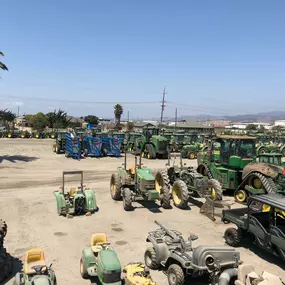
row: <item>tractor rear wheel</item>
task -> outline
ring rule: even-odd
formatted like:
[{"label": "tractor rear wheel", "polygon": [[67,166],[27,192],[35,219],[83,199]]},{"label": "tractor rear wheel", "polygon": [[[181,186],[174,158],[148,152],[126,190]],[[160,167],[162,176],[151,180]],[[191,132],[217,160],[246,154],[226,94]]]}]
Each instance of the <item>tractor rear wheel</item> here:
[{"label": "tractor rear wheel", "polygon": [[121,183],[120,178],[118,173],[113,173],[111,177],[110,184],[110,193],[113,200],[121,200]]},{"label": "tractor rear wheel", "polygon": [[211,193],[211,197],[213,201],[221,201],[223,196],[223,192],[222,187],[219,182],[218,180],[214,179],[209,179],[208,182],[210,185]]},{"label": "tractor rear wheel", "polygon": [[184,209],[186,208],[188,204],[189,194],[187,186],[184,181],[180,180],[176,180],[173,185],[172,189],[172,193],[173,201],[175,206],[180,209]]},{"label": "tractor rear wheel", "polygon": [[82,278],[87,279],[88,278],[88,274],[86,269],[82,260],[82,257],[80,260],[80,273],[82,277]]},{"label": "tractor rear wheel", "polygon": [[236,228],[229,228],[225,231],[224,236],[225,240],[227,244],[234,247],[239,245],[240,241],[240,237],[239,232]]},{"label": "tractor rear wheel", "polygon": [[133,210],[132,203],[132,193],[130,189],[128,188],[124,188],[123,191],[123,206],[125,211],[131,211]]},{"label": "tractor rear wheel", "polygon": [[183,285],[185,281],[185,277],[182,267],[177,264],[173,264],[171,265],[170,265],[167,271],[167,273],[168,281],[169,285]]},{"label": "tractor rear wheel", "polygon": [[150,247],[146,249],[144,256],[145,265],[149,268],[153,270],[155,270],[159,269],[160,265],[156,263],[156,253],[154,248],[152,247]]}]

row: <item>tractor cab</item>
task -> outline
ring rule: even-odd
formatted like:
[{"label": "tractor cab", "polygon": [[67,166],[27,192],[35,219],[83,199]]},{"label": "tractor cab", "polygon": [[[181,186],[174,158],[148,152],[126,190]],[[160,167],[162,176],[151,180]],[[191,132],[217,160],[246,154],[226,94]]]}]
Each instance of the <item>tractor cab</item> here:
[{"label": "tractor cab", "polygon": [[149,141],[152,136],[158,136],[160,131],[159,132],[159,128],[151,127],[152,128],[148,127],[143,129],[143,133],[145,136],[147,141]]},{"label": "tractor cab", "polygon": [[212,140],[212,147],[214,142],[220,143],[220,154],[219,163],[229,168],[238,169],[242,170],[247,164],[251,162],[256,155],[255,142],[255,137],[243,136],[218,136],[216,139]]}]

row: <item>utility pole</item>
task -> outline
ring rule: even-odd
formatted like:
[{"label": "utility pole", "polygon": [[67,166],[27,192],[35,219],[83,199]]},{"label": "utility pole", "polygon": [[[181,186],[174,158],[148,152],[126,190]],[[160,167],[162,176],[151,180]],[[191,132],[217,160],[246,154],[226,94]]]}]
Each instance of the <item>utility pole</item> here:
[{"label": "utility pole", "polygon": [[163,95],[161,109],[161,119],[160,123],[162,124],[163,119],[163,115],[165,106],[165,99],[166,91],[165,93],[165,88],[164,86]]},{"label": "utility pole", "polygon": [[129,123],[129,112],[128,110],[127,120]]},{"label": "utility pole", "polygon": [[176,133],[177,123],[177,107],[175,110],[175,131]]},{"label": "utility pole", "polygon": [[19,116],[19,105],[18,107],[18,118]]}]

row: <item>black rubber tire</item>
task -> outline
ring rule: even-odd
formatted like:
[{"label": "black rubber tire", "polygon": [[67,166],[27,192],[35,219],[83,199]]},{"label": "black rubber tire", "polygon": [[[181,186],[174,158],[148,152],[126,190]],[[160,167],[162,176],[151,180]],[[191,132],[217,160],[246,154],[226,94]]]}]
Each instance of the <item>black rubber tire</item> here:
[{"label": "black rubber tire", "polygon": [[88,274],[86,269],[82,260],[82,257],[80,260],[80,273],[83,279],[87,279],[88,278]]},{"label": "black rubber tire", "polygon": [[223,197],[223,192],[222,187],[219,181],[215,179],[209,179],[209,183],[212,184],[212,187],[215,188],[216,194],[216,199],[214,200],[218,201],[222,201]]},{"label": "black rubber tire", "polygon": [[156,159],[156,153],[153,145],[151,144],[146,144],[145,149],[146,147],[147,153],[151,154],[150,155],[150,159]]},{"label": "black rubber tire", "polygon": [[176,207],[180,209],[186,209],[188,204],[189,196],[189,192],[187,186],[184,181],[180,180],[176,180],[173,185],[172,190],[172,198],[173,196],[173,189],[177,188],[177,189],[180,194],[180,202],[175,201],[175,198],[173,198],[173,202]]},{"label": "black rubber tire", "polygon": [[[169,285],[183,285],[185,281],[185,275],[182,268],[177,264],[173,264],[171,265],[170,265],[167,271],[167,273],[168,281]],[[175,279],[171,278],[171,276],[175,276]]]},{"label": "black rubber tire", "polygon": [[225,231],[224,236],[225,241],[229,246],[233,246],[234,247],[239,245],[240,243],[240,236],[239,232],[236,228],[230,227],[232,228],[229,228]]},{"label": "black rubber tire", "polygon": [[171,196],[171,192],[169,187],[165,186],[162,189],[162,197],[160,201],[161,203],[162,208],[167,209],[171,209],[171,203],[170,205]]},{"label": "black rubber tire", "polygon": [[163,170],[157,170],[159,171],[155,172],[154,176],[155,178],[155,182],[159,184],[158,185],[162,188],[161,189],[165,186],[168,188],[170,188],[170,183],[168,173],[166,169],[161,169]]},{"label": "black rubber tire", "polygon": [[[110,190],[111,198],[114,200],[118,201],[122,199],[121,194],[121,184],[120,177],[118,173],[113,173],[110,180]],[[115,193],[113,193],[112,189],[112,185],[115,185],[116,189]]]},{"label": "black rubber tire", "polygon": [[150,248],[147,248],[144,254],[144,257],[145,265],[149,268],[153,270],[155,270],[159,269],[160,265],[156,263],[156,253],[154,248],[152,247],[148,247]]},{"label": "black rubber tire", "polygon": [[128,188],[124,188],[123,191],[123,206],[125,211],[131,211],[133,210],[132,201],[132,193],[130,189]]}]

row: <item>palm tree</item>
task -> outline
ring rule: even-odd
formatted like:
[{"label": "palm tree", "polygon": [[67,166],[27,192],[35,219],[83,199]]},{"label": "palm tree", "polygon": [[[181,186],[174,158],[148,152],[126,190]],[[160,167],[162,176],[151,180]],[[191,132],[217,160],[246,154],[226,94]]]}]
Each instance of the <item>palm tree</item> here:
[{"label": "palm tree", "polygon": [[[8,69],[6,65],[2,62],[0,60],[0,69],[7,71],[8,71]],[[4,56],[3,52],[0,51],[0,56]]]},{"label": "palm tree", "polygon": [[116,128],[119,128],[120,126],[121,115],[123,114],[123,108],[121,104],[116,104],[114,107],[114,111],[116,126]]},{"label": "palm tree", "polygon": [[6,109],[4,110],[0,110],[0,122],[1,120],[4,126],[9,128],[10,130],[10,125],[12,122],[14,127],[14,121],[16,117],[16,115],[10,111]]}]

